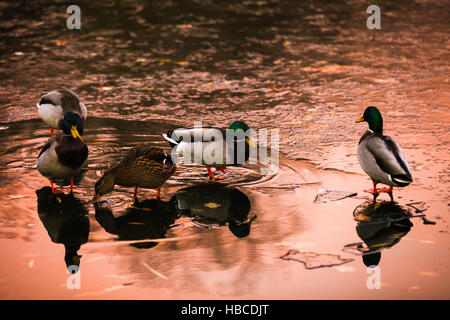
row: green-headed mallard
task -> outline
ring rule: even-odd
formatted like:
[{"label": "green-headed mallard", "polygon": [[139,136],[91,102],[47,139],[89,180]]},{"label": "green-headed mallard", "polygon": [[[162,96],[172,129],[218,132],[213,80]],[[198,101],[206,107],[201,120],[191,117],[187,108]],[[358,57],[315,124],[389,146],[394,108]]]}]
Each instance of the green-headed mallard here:
[{"label": "green-headed mallard", "polygon": [[115,184],[126,187],[135,187],[134,192],[134,198],[137,199],[137,191],[138,187],[145,188],[158,188],[156,196],[159,199],[161,186],[175,171],[176,167],[172,161],[171,156],[166,154],[162,149],[156,147],[145,145],[139,145],[129,150],[118,164],[106,171],[100,179],[95,183],[95,195],[93,201],[96,202],[104,195],[112,191]]},{"label": "green-headed mallard", "polygon": [[[412,178],[409,165],[404,156],[399,145],[395,140],[388,136],[383,135],[383,122],[381,114],[376,107],[370,106],[365,111],[363,116],[355,121],[360,122],[367,121],[370,127],[361,138],[359,142],[357,151],[360,164],[363,170],[369,175],[373,182],[373,189],[366,192],[374,194],[374,201],[380,192],[388,192],[393,202],[393,187],[404,187],[408,185],[413,181]],[[377,189],[376,186],[379,182],[390,186],[389,188]]]},{"label": "green-headed mallard", "polygon": [[362,241],[366,244],[364,247],[362,243],[354,243],[345,247],[355,246],[358,251],[362,253],[362,258],[363,262],[367,267],[379,264],[381,257],[381,250],[390,248],[397,244],[411,229],[413,225],[410,219],[412,215],[409,211],[392,202],[382,202],[369,204],[365,203],[358,205],[353,212],[354,219],[358,221],[356,227],[356,232]]},{"label": "green-headed mallard", "polygon": [[47,124],[50,126],[51,137],[52,135],[53,137],[54,129],[62,129],[62,122],[65,116],[69,111],[79,116],[84,121],[87,116],[87,108],[80,100],[78,96],[73,91],[67,90],[62,90],[60,91],[51,91],[43,96],[37,105],[40,118]]},{"label": "green-headed mallard", "polygon": [[214,175],[211,170],[212,167],[223,172],[227,166],[240,166],[248,160],[250,153],[250,147],[255,148],[257,147],[250,137],[248,125],[241,121],[234,121],[227,130],[214,127],[205,127],[181,128],[170,131],[162,136],[170,143],[172,149],[172,154],[180,156],[184,160],[195,163],[205,165],[208,171],[210,179],[214,179]]},{"label": "green-headed mallard", "polygon": [[71,178],[71,184],[70,188],[73,192],[73,176],[78,174],[86,163],[88,156],[88,149],[81,136],[83,133],[83,124],[80,118],[74,114],[69,112],[64,117],[62,124],[63,133],[49,138],[38,155],[37,169],[41,174],[49,179],[53,193],[59,193],[63,191],[56,191],[51,180],[63,179],[69,177]]}]

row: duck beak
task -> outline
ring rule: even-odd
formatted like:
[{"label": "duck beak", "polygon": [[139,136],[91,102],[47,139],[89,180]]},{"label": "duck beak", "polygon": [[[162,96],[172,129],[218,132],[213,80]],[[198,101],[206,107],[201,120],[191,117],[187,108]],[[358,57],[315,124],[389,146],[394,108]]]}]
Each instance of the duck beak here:
[{"label": "duck beak", "polygon": [[83,142],[84,142],[83,138],[82,138],[77,129],[76,126],[72,126],[71,129],[71,133],[73,138],[76,139],[78,138],[79,139]]},{"label": "duck beak", "polygon": [[250,136],[247,136],[245,140],[249,145],[250,147],[255,148],[257,147],[256,143],[252,140]]},{"label": "duck beak", "polygon": [[357,121],[354,122],[358,123],[363,122],[365,121],[364,118],[364,117],[361,117],[355,120]]},{"label": "duck beak", "polygon": [[96,194],[95,194],[92,200],[92,203],[96,203],[100,200],[101,196],[102,195]]}]

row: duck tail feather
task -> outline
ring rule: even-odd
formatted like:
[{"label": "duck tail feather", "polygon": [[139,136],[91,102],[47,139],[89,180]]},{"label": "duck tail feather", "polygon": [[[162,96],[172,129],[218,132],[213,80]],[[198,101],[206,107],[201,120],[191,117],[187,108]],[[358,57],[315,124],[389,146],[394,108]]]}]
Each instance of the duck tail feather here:
[{"label": "duck tail feather", "polygon": [[397,174],[399,175],[392,175],[391,177],[392,181],[396,183],[399,186],[403,187],[408,185],[413,182],[412,178],[409,176],[401,174]]},{"label": "duck tail feather", "polygon": [[178,142],[174,140],[171,138],[169,137],[172,136],[172,131],[168,131],[167,134],[164,134],[162,135],[166,141],[167,140],[170,144],[172,148],[173,147],[179,144],[178,143]]}]

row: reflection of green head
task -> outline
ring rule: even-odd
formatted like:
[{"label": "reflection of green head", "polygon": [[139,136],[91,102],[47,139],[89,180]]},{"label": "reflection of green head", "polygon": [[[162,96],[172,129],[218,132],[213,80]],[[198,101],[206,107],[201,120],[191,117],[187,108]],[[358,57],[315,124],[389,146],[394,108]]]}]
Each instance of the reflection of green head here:
[{"label": "reflection of green head", "polygon": [[377,252],[365,254],[362,256],[363,262],[367,267],[374,266],[378,266],[379,263],[381,258],[381,252]]},{"label": "reflection of green head", "polygon": [[250,231],[250,227],[251,223],[241,223],[235,221],[235,220],[231,220],[228,226],[230,231],[237,237],[239,238],[243,238],[249,235]]}]

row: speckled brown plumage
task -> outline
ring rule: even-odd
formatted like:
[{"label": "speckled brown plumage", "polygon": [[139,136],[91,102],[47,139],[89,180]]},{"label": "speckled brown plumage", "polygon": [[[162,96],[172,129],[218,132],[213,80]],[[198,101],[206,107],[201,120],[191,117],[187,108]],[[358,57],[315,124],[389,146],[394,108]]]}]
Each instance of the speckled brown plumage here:
[{"label": "speckled brown plumage", "polygon": [[129,150],[118,164],[109,170],[109,172],[114,174],[116,184],[121,186],[130,187],[155,188],[162,185],[175,171],[176,167],[171,160],[170,155],[165,154],[164,151],[156,147],[144,145],[139,145]]}]

